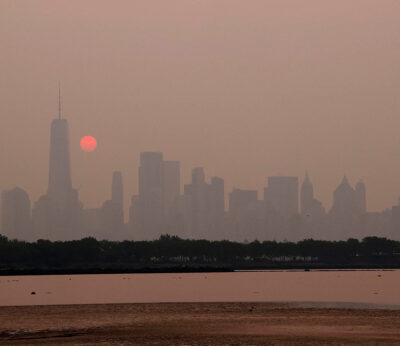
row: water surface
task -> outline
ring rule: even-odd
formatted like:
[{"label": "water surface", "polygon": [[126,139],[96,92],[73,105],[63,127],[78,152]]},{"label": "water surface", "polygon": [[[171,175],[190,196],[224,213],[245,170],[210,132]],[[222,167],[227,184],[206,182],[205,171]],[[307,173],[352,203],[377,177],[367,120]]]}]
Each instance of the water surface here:
[{"label": "water surface", "polygon": [[0,276],[0,306],[21,305],[80,304],[129,303],[155,302],[281,302],[307,302],[312,305],[320,304],[320,302],[350,304],[374,304],[400,307],[400,270],[361,271],[267,271],[216,273],[120,274],[29,276]]}]

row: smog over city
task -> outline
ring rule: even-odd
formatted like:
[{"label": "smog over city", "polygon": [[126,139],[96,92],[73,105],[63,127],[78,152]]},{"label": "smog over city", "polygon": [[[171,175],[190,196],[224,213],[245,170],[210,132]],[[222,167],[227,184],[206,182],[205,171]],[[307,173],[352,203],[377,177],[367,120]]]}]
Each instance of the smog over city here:
[{"label": "smog over city", "polygon": [[[61,80],[61,120],[69,129],[71,188],[75,190],[85,218],[85,210],[99,208],[110,198],[113,171],[121,171],[124,183],[124,222],[132,226],[127,232],[133,239],[160,234],[167,229],[152,230],[147,236],[145,229],[134,229],[131,209],[137,209],[137,219],[148,217],[164,225],[166,213],[184,217],[183,205],[170,211],[172,204],[187,201],[194,167],[203,167],[206,184],[214,176],[221,177],[219,201],[218,211],[228,224],[219,235],[215,220],[205,220],[206,215],[199,215],[204,225],[184,225],[179,236],[236,239],[280,239],[279,235],[266,231],[264,225],[247,236],[244,229],[230,235],[235,220],[230,219],[230,198],[259,219],[268,219],[265,192],[269,176],[298,177],[298,183],[293,180],[292,189],[285,197],[281,192],[290,190],[289,180],[272,179],[279,201],[271,195],[271,208],[290,216],[302,212],[295,193],[300,193],[306,170],[314,189],[314,198],[322,202],[317,206],[311,199],[303,214],[331,212],[335,210],[333,192],[346,176],[349,184],[347,193],[361,180],[366,186],[367,206],[364,199],[357,208],[374,226],[378,235],[390,236],[389,215],[400,194],[399,136],[398,63],[400,52],[397,34],[400,30],[397,13],[400,4],[386,0],[387,6],[378,6],[375,1],[341,1],[327,4],[316,1],[294,2],[254,1],[251,6],[242,1],[169,1],[164,3],[120,1],[118,6],[109,6],[107,1],[68,2],[38,1],[5,1],[0,5],[1,68],[1,154],[3,163],[0,185],[3,191],[19,186],[29,195],[33,210],[40,207],[40,197],[48,192],[50,125],[58,116],[58,84]],[[138,204],[146,200],[146,179],[159,179],[159,201],[148,202],[146,212],[132,204],[132,196],[138,196]],[[93,152],[84,152],[79,145],[81,138],[90,135],[97,139],[99,147]],[[343,237],[327,226],[312,237],[332,239]],[[180,166],[171,166],[163,183],[161,161],[179,161]],[[160,152],[164,154],[144,154],[143,185],[142,196],[139,183],[142,152]],[[336,208],[351,209],[354,201],[346,195]],[[83,228],[75,236],[96,235],[96,231]],[[310,235],[294,230],[297,240]],[[247,197],[239,195],[239,190],[252,190]],[[373,234],[373,229],[364,234],[347,234],[360,237]],[[198,198],[206,198],[200,187]]]},{"label": "smog over city", "polygon": [[[114,0],[0,0],[0,285],[2,275],[123,273],[154,272],[314,269],[398,269],[400,265],[400,0],[293,1],[289,0]],[[400,299],[379,292],[360,301],[352,296],[326,298],[323,294],[298,286],[293,295],[277,297],[275,301],[324,301],[400,305]],[[30,298],[15,293],[8,304],[1,296],[13,290],[0,289],[0,305],[78,304],[87,302],[78,293],[67,299],[42,297],[33,289]],[[93,303],[182,301],[177,296],[168,296],[168,290],[151,297],[115,294],[116,301],[100,290]],[[238,281],[233,277],[208,288],[216,294],[200,298],[188,290],[183,301],[219,302]],[[255,301],[266,302],[272,297],[255,284],[251,292],[261,292]],[[231,294],[233,302],[253,301],[254,297]],[[188,339],[189,344],[208,344],[208,339]],[[230,340],[240,345],[257,339]],[[160,281],[156,286],[177,287]],[[108,280],[106,286],[122,287]],[[325,281],[337,286],[332,276]],[[399,281],[397,270],[392,279]]]}]

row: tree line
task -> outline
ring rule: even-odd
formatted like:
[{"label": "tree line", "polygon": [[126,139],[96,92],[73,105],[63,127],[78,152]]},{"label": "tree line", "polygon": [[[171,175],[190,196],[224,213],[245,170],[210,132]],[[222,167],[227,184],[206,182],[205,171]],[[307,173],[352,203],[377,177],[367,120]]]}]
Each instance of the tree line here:
[{"label": "tree line", "polygon": [[37,268],[148,268],[160,266],[169,267],[185,266],[190,268],[198,266],[209,267],[239,268],[286,267],[293,265],[326,266],[400,267],[400,242],[385,238],[373,237],[367,237],[360,241],[356,239],[349,239],[345,241],[330,241],[307,239],[297,242],[255,241],[248,243],[239,243],[226,240],[218,241],[183,239],[175,236],[163,235],[159,239],[151,241],[123,241],[119,242],[104,240],[97,240],[91,237],[70,241],[59,241],[39,240],[35,242],[28,242],[9,239],[0,235],[0,271],[6,271],[12,269]]}]

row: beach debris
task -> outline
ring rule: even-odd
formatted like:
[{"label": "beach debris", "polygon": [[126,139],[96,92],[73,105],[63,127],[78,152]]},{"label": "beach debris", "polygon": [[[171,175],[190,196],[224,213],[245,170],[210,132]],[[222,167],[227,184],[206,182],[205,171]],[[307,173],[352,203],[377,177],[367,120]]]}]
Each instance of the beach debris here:
[{"label": "beach debris", "polygon": [[32,290],[31,295],[36,295],[36,293],[37,292],[33,291]]}]

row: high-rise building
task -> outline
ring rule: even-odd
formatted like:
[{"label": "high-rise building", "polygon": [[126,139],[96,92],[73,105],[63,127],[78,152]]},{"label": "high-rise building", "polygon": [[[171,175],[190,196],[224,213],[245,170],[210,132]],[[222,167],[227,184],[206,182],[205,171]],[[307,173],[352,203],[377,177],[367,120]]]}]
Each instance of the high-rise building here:
[{"label": "high-rise building", "polygon": [[163,161],[163,171],[164,179],[163,183],[164,191],[164,212],[166,216],[169,216],[173,207],[175,206],[176,200],[180,194],[180,161]]},{"label": "high-rise building", "polygon": [[124,225],[123,197],[123,182],[122,173],[118,171],[113,172],[112,181],[111,204],[111,224],[112,232],[115,238],[120,239],[122,235],[121,233],[123,229]]},{"label": "high-rise building", "polygon": [[163,154],[160,152],[142,152],[140,155],[139,180],[139,192],[136,207],[137,210],[134,213],[136,216],[135,224],[137,225],[137,229],[142,235],[143,239],[153,239],[158,238],[161,233],[164,220],[164,185],[163,162]]},{"label": "high-rise building", "polygon": [[257,203],[258,199],[258,194],[257,190],[251,190],[233,189],[229,194],[229,212],[232,214],[238,214],[244,210],[251,209]]},{"label": "high-rise building", "polygon": [[335,189],[333,196],[333,205],[331,211],[332,214],[339,214],[343,215],[352,214],[361,214],[366,212],[366,196],[365,187],[364,183],[360,182],[357,184],[356,189],[353,189],[349,183],[347,178],[345,175],[340,185]]},{"label": "high-rise building", "polygon": [[225,211],[225,197],[224,180],[219,177],[211,177],[211,183],[209,186],[209,194],[208,198],[212,214],[217,219],[223,218]]},{"label": "high-rise building", "polygon": [[[366,215],[365,188],[363,183],[358,184],[357,190],[351,186],[346,176],[344,176],[342,182],[335,190],[333,194],[333,203],[329,217],[331,230],[330,231],[331,239],[346,239],[350,237],[361,238],[365,236],[366,229],[368,228]],[[369,215],[368,220],[372,221],[372,215]]]},{"label": "high-rise building", "polygon": [[69,199],[72,192],[71,171],[69,147],[69,133],[68,124],[66,119],[53,119],[51,126],[50,151],[49,162],[49,178],[47,194],[55,198],[56,200],[65,202]]},{"label": "high-rise building", "polygon": [[60,118],[54,119],[51,125],[50,145],[49,174],[48,189],[46,195],[42,196],[34,205],[32,212],[32,216],[33,226],[37,237],[54,240],[76,239],[81,237],[82,213],[82,205],[78,199],[78,191],[72,188],[70,164],[68,121]]},{"label": "high-rise building", "polygon": [[224,180],[219,177],[212,177],[211,182],[208,186],[207,191],[208,222],[208,239],[213,240],[217,240],[222,239],[224,235],[224,231],[225,203],[225,197]]},{"label": "high-rise building", "polygon": [[313,207],[314,195],[313,186],[309,178],[308,173],[306,173],[305,178],[302,184],[301,189],[300,197],[301,205],[301,214],[304,215],[310,215],[312,212]]},{"label": "high-rise building", "polygon": [[291,216],[298,213],[298,177],[273,176],[268,178],[268,187],[264,189],[264,199],[267,209],[277,213],[283,216]]},{"label": "high-rise building", "polygon": [[192,184],[184,186],[184,193],[186,197],[187,202],[189,203],[188,210],[190,214],[188,228],[190,236],[196,239],[205,238],[206,229],[207,221],[207,185],[205,181],[205,176],[203,167],[197,167],[192,170]]},{"label": "high-rise building", "polygon": [[358,208],[360,213],[366,213],[366,189],[365,185],[363,181],[360,181],[356,184],[355,189],[355,193],[356,197],[357,205]]},{"label": "high-rise building", "polygon": [[258,190],[251,190],[233,189],[229,196],[229,209],[228,228],[230,238],[236,240],[236,241],[253,240],[257,239],[262,240],[266,238],[265,231],[265,210],[263,201],[258,201]]},{"label": "high-rise building", "polygon": [[123,236],[124,221],[123,202],[123,183],[122,176],[121,172],[117,171],[113,173],[112,178],[111,199],[104,202],[99,212],[100,220],[100,225],[99,235],[107,239],[116,240],[122,240]]},{"label": "high-rise building", "polygon": [[20,188],[17,187],[11,190],[6,190],[2,192],[1,227],[1,234],[13,239],[32,241],[31,222],[31,203],[28,194]]},{"label": "high-rise building", "polygon": [[175,207],[180,191],[180,163],[176,161],[164,161],[162,152],[142,152],[140,155],[139,180],[139,191],[138,195],[133,197],[130,209],[130,225],[135,229],[135,233],[142,239],[154,239],[158,237],[169,230],[168,226],[170,221],[175,215],[171,208]]},{"label": "high-rise building", "polygon": [[306,173],[305,178],[302,184],[301,189],[300,197],[301,205],[301,214],[306,217],[310,221],[314,219],[321,219],[325,214],[325,210],[321,202],[314,198],[314,193],[313,186],[309,178],[308,173]]},{"label": "high-rise building", "polygon": [[163,163],[163,154],[159,152],[144,152],[140,154],[139,181],[139,197],[142,203],[142,210],[144,221],[144,226],[153,224],[154,221],[160,220],[164,212],[163,204],[164,198],[164,191],[163,184],[164,186]]},{"label": "high-rise building", "polygon": [[192,170],[192,183],[184,186],[184,200],[186,204],[185,213],[186,227],[188,236],[197,239],[217,239],[221,238],[223,225],[225,198],[224,200],[224,183],[223,179],[216,177],[212,177],[211,184],[207,184],[205,180],[205,175],[203,167],[197,167]]},{"label": "high-rise building", "polygon": [[112,184],[111,199],[113,203],[119,205],[123,211],[123,182],[122,173],[118,171],[114,171],[112,177]]}]

